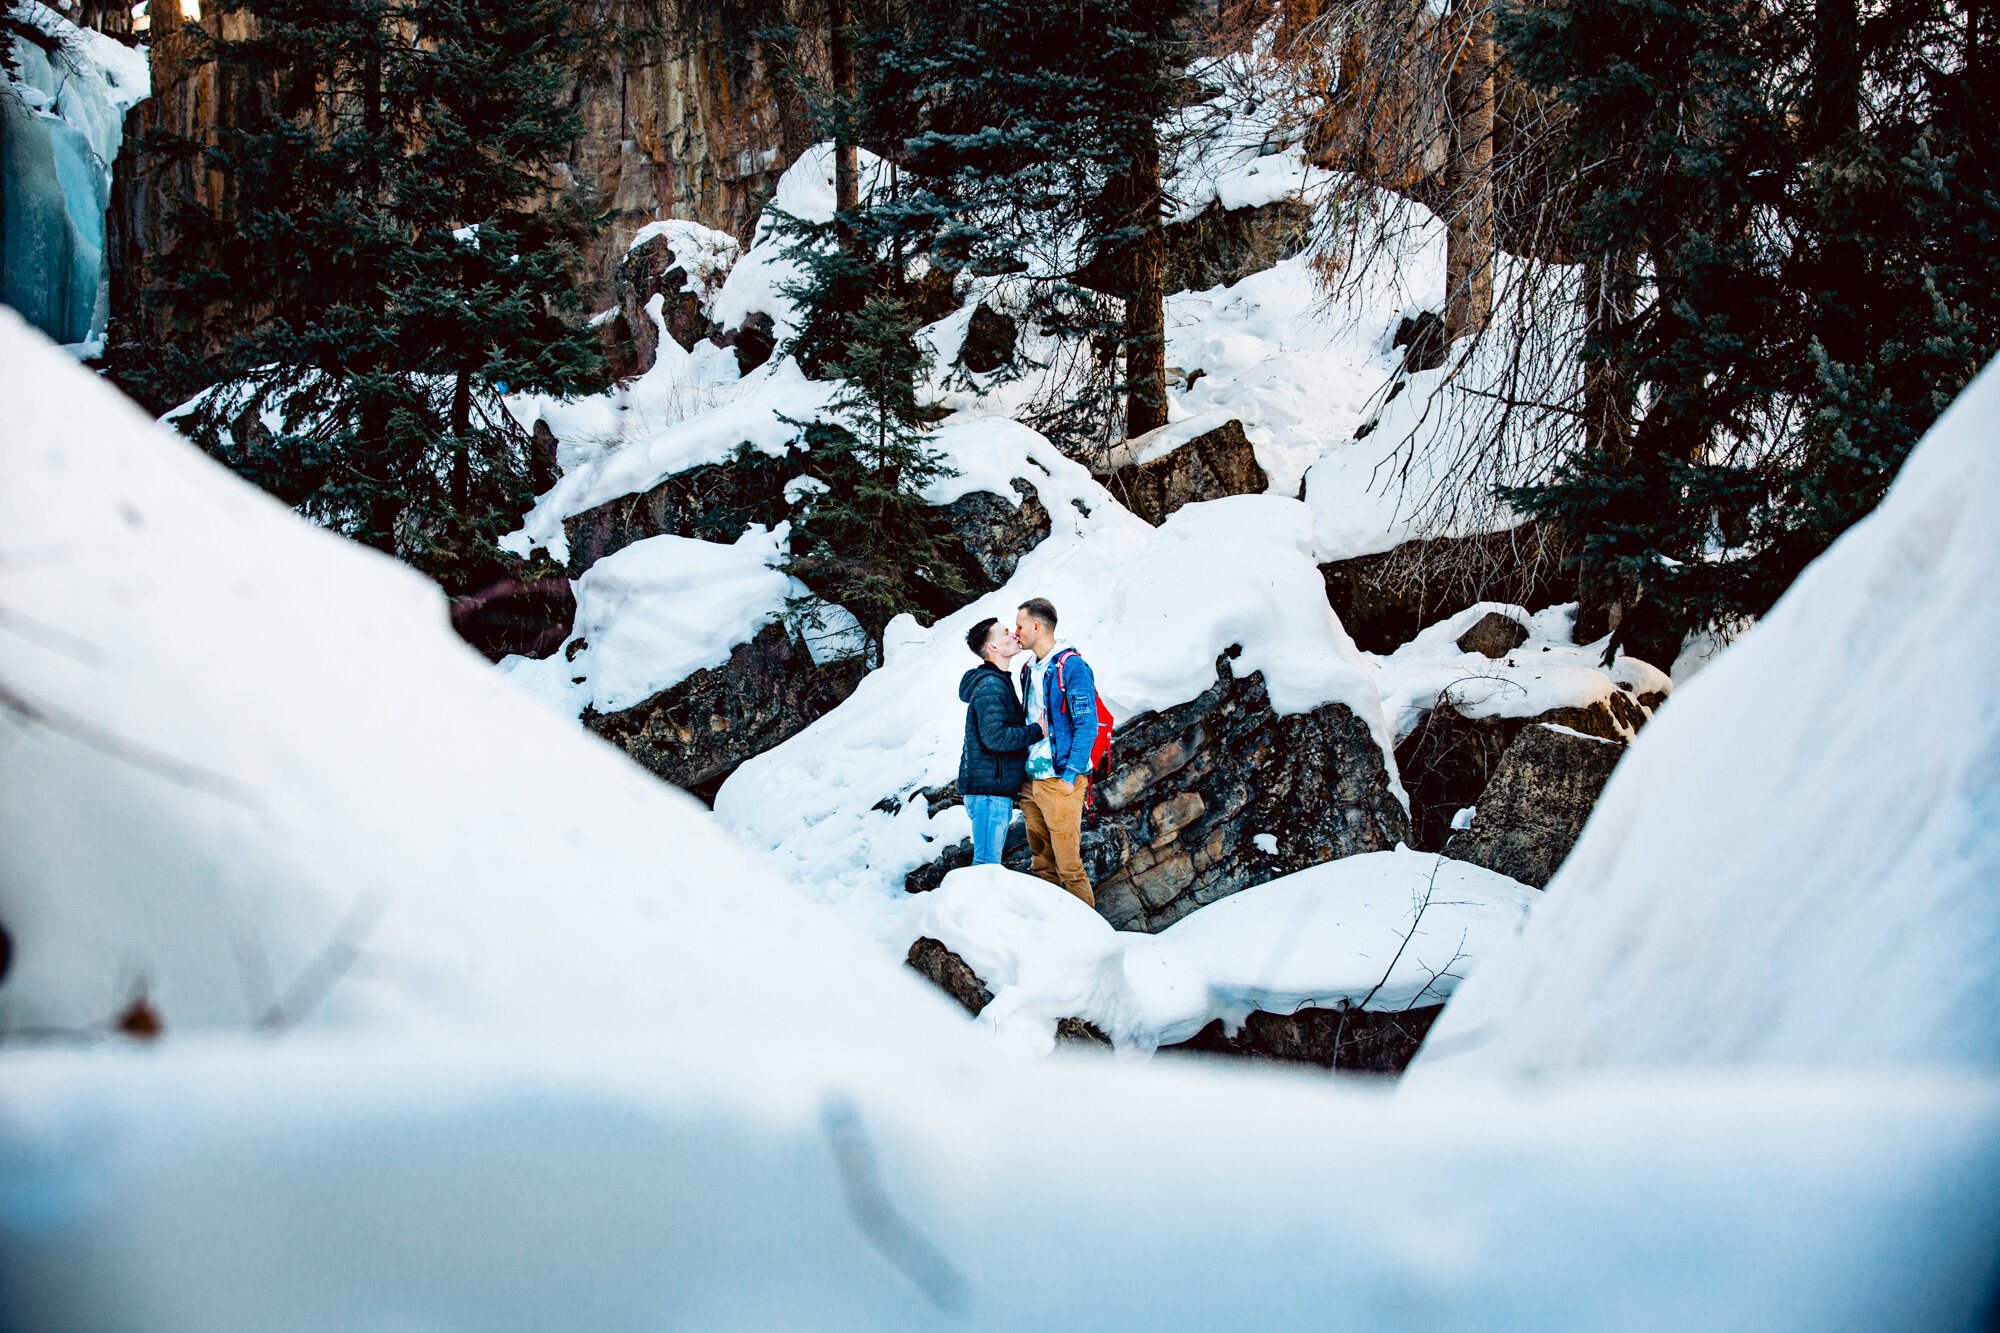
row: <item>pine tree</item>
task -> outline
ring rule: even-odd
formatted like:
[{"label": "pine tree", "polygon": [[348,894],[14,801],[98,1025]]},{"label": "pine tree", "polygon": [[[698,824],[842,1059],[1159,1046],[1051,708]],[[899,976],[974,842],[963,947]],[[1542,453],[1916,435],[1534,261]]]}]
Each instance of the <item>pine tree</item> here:
[{"label": "pine tree", "polygon": [[[579,191],[560,187],[559,162],[581,126],[567,95],[589,38],[573,0],[246,0],[242,38],[206,35],[202,54],[267,100],[205,145],[158,136],[150,146],[189,158],[228,182],[220,208],[184,202],[175,247],[152,262],[158,303],[184,336],[179,345],[124,359],[138,377],[220,386],[183,425],[228,464],[326,526],[405,558],[459,591],[501,562],[490,540],[525,504],[531,476],[527,444],[499,401],[508,389],[571,393],[594,387],[603,372],[595,339],[577,317],[575,279],[580,247],[596,225]],[[247,331],[232,322],[255,311]]]},{"label": "pine tree", "polygon": [[1683,632],[1764,612],[1805,564],[1877,502],[1909,448],[2000,343],[2000,289],[1993,240],[2000,230],[1992,107],[1993,60],[1975,19],[1938,6],[1883,11],[1861,25],[1853,0],[1746,7],[1729,0],[1560,0],[1502,9],[1500,39],[1518,75],[1560,100],[1569,114],[1564,164],[1581,183],[1565,248],[1591,278],[1590,334],[1582,350],[1587,445],[1546,485],[1507,492],[1511,502],[1565,530],[1582,549],[1583,637],[1611,630],[1639,655],[1670,660]]}]

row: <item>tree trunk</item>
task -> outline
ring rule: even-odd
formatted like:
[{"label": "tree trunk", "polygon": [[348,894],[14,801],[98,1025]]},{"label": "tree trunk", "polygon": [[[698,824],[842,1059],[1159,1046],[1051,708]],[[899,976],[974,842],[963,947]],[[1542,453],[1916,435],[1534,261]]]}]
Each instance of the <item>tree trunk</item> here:
[{"label": "tree trunk", "polygon": [[[1584,449],[1621,465],[1629,460],[1633,402],[1629,378],[1615,354],[1583,362]],[[1619,328],[1632,316],[1637,256],[1626,253],[1594,258],[1588,264],[1583,294],[1587,341],[1602,347],[1613,345]],[[1586,561],[1580,566],[1577,592],[1579,606],[1573,641],[1585,644],[1618,630],[1629,598],[1610,576]]]},{"label": "tree trunk", "polygon": [[855,95],[855,77],[848,31],[850,17],[847,0],[829,0],[828,11],[829,35],[829,60],[834,91],[841,104],[835,139],[835,171],[836,205],[838,212],[845,213],[855,208],[858,202],[858,154],[849,124]]},{"label": "tree trunk", "polygon": [[1452,71],[1450,92],[1453,124],[1452,150],[1447,169],[1448,222],[1445,330],[1448,340],[1483,331],[1491,317],[1494,243],[1492,163],[1495,88],[1493,18],[1490,0],[1465,0],[1471,6],[1468,42]]},{"label": "tree trunk", "polygon": [[1862,60],[1858,0],[1819,0],[1815,3],[1812,83],[1807,107],[1806,146],[1815,151],[1825,149],[1849,133],[1859,129],[1862,82]]},{"label": "tree trunk", "polygon": [[470,442],[471,372],[462,369],[458,374],[454,389],[451,424],[454,441],[454,449],[450,483],[452,504],[455,512],[462,516],[471,508],[470,485]]},{"label": "tree trunk", "polygon": [[1158,134],[1148,131],[1134,158],[1129,177],[1133,219],[1140,232],[1129,251],[1130,277],[1127,288],[1125,326],[1127,396],[1126,437],[1136,437],[1167,423],[1164,309],[1165,243]]}]

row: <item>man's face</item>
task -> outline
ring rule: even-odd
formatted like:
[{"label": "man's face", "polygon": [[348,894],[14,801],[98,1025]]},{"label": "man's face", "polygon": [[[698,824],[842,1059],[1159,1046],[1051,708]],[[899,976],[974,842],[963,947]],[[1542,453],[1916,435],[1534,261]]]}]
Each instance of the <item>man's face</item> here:
[{"label": "man's face", "polygon": [[988,655],[999,663],[1007,663],[1024,649],[1015,631],[1006,628],[1003,624],[996,624],[989,633],[987,644]]},{"label": "man's face", "polygon": [[1017,611],[1015,636],[1019,645],[1024,649],[1033,650],[1039,647],[1042,628],[1039,622],[1025,610]]}]

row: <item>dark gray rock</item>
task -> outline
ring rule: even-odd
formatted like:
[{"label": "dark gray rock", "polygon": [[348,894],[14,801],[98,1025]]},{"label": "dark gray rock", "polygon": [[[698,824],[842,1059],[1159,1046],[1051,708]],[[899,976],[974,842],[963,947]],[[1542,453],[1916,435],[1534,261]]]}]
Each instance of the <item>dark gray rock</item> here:
[{"label": "dark gray rock", "polygon": [[1436,312],[1422,311],[1414,318],[1402,318],[1392,341],[1392,348],[1406,348],[1402,367],[1406,373],[1436,369],[1444,364],[1448,343],[1444,322]]},{"label": "dark gray rock", "polygon": [[1433,708],[1397,746],[1398,771],[1411,802],[1410,843],[1416,850],[1443,851],[1453,834],[1449,823],[1458,809],[1478,804],[1487,785],[1496,776],[1504,755],[1519,735],[1537,723],[1554,723],[1623,746],[1627,728],[1636,733],[1662,700],[1659,695],[1636,698],[1619,691],[1607,702],[1584,708],[1558,708],[1531,718],[1466,718],[1448,705]]},{"label": "dark gray rock", "polygon": [[1477,653],[1494,660],[1501,659],[1527,640],[1530,631],[1518,619],[1498,612],[1489,612],[1456,640],[1456,645],[1462,652]]},{"label": "dark gray rock", "polygon": [[1193,218],[1166,226],[1165,292],[1198,291],[1232,284],[1302,252],[1310,240],[1311,207],[1299,201],[1283,200],[1259,207],[1225,210],[1215,203]]},{"label": "dark gray rock", "polygon": [[1185,504],[1233,495],[1261,493],[1268,489],[1270,480],[1258,461],[1240,422],[1233,419],[1146,464],[1120,468],[1104,479],[1107,489],[1137,515],[1156,526]]},{"label": "dark gray rock", "polygon": [[944,507],[947,520],[958,538],[965,556],[959,563],[969,586],[976,594],[997,589],[1011,578],[1021,558],[1048,536],[1052,528],[1051,519],[1031,482],[1017,477],[1010,482],[1020,499],[1018,505],[988,491],[973,491]]},{"label": "dark gray rock", "polygon": [[1201,1053],[1239,1056],[1255,1060],[1316,1065],[1324,1068],[1363,1073],[1399,1074],[1408,1066],[1444,1006],[1440,1004],[1399,1011],[1309,1008],[1285,1015],[1253,1010],[1235,1036],[1227,1036],[1219,1019],[1186,1042],[1162,1048],[1162,1053]]},{"label": "dark gray rock", "polygon": [[1535,611],[1573,599],[1574,578],[1560,569],[1564,550],[1556,536],[1529,523],[1509,531],[1481,536],[1409,542],[1383,553],[1321,565],[1329,603],[1361,649],[1385,654],[1452,612],[1484,600],[1517,605]]},{"label": "dark gray rock", "polygon": [[1443,852],[1446,856],[1476,864],[1538,888],[1545,887],[1570,852],[1625,748],[1621,745],[1540,725],[1524,727],[1505,751],[1493,775],[1477,799],[1477,810],[1470,828],[1453,836]]},{"label": "dark gray rock", "polygon": [[816,665],[780,622],[773,622],[748,643],[737,646],[726,664],[699,672],[629,709],[603,715],[586,708],[583,725],[625,750],[635,762],[669,782],[712,800],[715,788],[741,763],[794,735],[850,695],[866,669],[859,659]]},{"label": "dark gray rock", "polygon": [[771,316],[763,312],[753,312],[747,316],[738,328],[711,334],[711,341],[734,350],[740,374],[747,375],[768,361],[776,347],[775,322]]},{"label": "dark gray rock", "polygon": [[553,653],[570,635],[575,616],[576,604],[571,581],[560,577],[524,579],[510,577],[497,580],[473,594],[455,600],[450,607],[451,624],[460,637],[495,663],[512,654],[540,658]]},{"label": "dark gray rock", "polygon": [[678,264],[666,236],[657,236],[626,253],[617,266],[611,283],[618,313],[604,326],[608,367],[615,378],[640,375],[652,367],[657,357],[658,327],[645,310],[654,294],[663,297],[662,317],[669,336],[690,352],[696,344],[717,331],[703,310],[705,293],[688,291],[688,274]]},{"label": "dark gray rock", "polygon": [[977,1016],[994,996],[961,957],[934,938],[924,937],[913,942],[906,958],[906,964],[931,981],[965,1008],[970,1015]]},{"label": "dark gray rock", "polygon": [[960,363],[969,371],[982,374],[996,370],[1010,363],[1014,357],[1018,339],[1018,325],[1012,317],[994,310],[982,303],[975,308],[970,318],[959,356]]}]

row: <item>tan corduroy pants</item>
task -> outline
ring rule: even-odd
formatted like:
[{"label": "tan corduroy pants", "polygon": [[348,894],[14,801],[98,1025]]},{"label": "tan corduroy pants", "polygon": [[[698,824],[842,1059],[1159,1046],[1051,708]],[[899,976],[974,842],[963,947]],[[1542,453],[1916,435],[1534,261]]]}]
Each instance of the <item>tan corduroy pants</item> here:
[{"label": "tan corduroy pants", "polygon": [[1094,908],[1094,894],[1080,855],[1081,818],[1089,780],[1081,780],[1073,786],[1058,778],[1029,778],[1019,797],[1035,875],[1064,888]]}]

